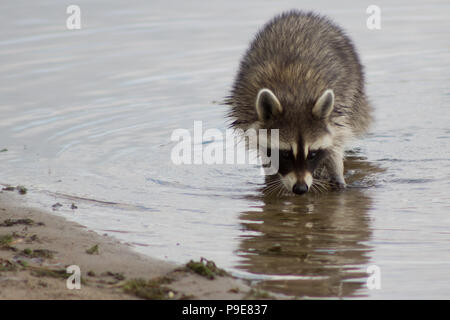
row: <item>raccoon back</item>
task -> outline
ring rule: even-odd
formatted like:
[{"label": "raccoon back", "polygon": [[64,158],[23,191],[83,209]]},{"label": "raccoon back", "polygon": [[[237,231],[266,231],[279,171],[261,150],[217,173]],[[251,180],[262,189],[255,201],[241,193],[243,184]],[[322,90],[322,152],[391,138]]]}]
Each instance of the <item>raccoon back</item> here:
[{"label": "raccoon back", "polygon": [[336,126],[351,129],[353,135],[357,135],[365,132],[371,120],[371,111],[365,97],[363,69],[351,40],[346,36],[342,29],[326,18],[311,12],[291,11],[282,14],[269,21],[255,37],[242,60],[230,94],[226,103],[232,106],[229,115],[232,121],[232,127],[246,129],[252,125],[257,119],[255,108],[255,98],[260,89],[267,88],[273,91],[283,105],[291,107],[287,111],[295,115],[302,112],[310,112],[306,108],[316,101],[327,88],[333,89],[335,94],[335,106],[332,117]]}]

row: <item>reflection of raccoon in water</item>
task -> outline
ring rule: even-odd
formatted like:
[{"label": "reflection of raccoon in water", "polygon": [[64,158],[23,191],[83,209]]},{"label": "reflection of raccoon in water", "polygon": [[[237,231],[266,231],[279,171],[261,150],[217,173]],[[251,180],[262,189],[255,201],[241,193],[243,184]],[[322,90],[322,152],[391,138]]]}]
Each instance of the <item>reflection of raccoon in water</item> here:
[{"label": "reflection of raccoon in water", "polygon": [[348,139],[365,133],[371,121],[371,109],[365,97],[362,67],[351,41],[340,28],[324,17],[311,13],[292,11],[276,17],[264,26],[253,41],[244,56],[227,103],[232,107],[228,115],[232,120],[232,127],[236,129],[279,129],[279,146],[271,146],[271,152],[279,151],[279,169],[276,178],[288,190],[300,195],[311,189],[320,189],[323,182],[316,178],[319,171],[325,173],[336,187],[345,187],[343,172],[343,152],[344,144]]}]

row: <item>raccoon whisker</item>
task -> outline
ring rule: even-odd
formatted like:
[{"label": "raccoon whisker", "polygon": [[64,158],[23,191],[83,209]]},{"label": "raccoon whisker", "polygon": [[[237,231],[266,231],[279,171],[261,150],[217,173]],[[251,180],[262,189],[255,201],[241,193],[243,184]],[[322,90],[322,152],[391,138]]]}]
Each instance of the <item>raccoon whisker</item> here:
[{"label": "raccoon whisker", "polygon": [[311,190],[315,193],[322,193],[322,192],[318,187],[318,186],[313,184],[312,186],[311,184]]},{"label": "raccoon whisker", "polygon": [[325,180],[319,179],[314,179],[313,184],[319,185],[327,189],[329,188],[329,182]]},{"label": "raccoon whisker", "polygon": [[278,185],[277,183],[270,183],[272,184],[267,184],[264,188],[264,190],[272,188]]},{"label": "raccoon whisker", "polygon": [[328,191],[328,189],[324,186],[317,186],[317,188],[321,191],[319,192],[324,193]]},{"label": "raccoon whisker", "polygon": [[267,182],[266,183],[267,186],[275,185],[281,183],[280,180],[276,180]]},{"label": "raccoon whisker", "polygon": [[280,197],[281,193],[282,194],[284,187],[283,185],[281,185],[277,186],[277,187],[273,193],[273,195],[274,193],[276,197]]},{"label": "raccoon whisker", "polygon": [[318,189],[323,190],[321,191],[325,191],[327,190],[326,185],[319,181],[315,182],[312,184]]},{"label": "raccoon whisker", "polygon": [[266,181],[266,186],[272,186],[277,185],[281,183],[282,182],[278,179],[279,180],[275,180],[267,182]]},{"label": "raccoon whisker", "polygon": [[326,187],[322,186],[317,186],[317,187],[320,192],[321,193],[325,193],[327,191]]},{"label": "raccoon whisker", "polygon": [[327,184],[322,181],[318,179],[315,179],[313,182],[312,187],[314,187],[319,193],[323,193],[327,191],[328,190],[327,185]]},{"label": "raccoon whisker", "polygon": [[284,195],[284,191],[285,189],[282,185],[277,194],[277,197],[283,196]]},{"label": "raccoon whisker", "polygon": [[313,183],[312,187],[316,188],[317,190],[324,191],[325,189],[325,188],[322,184],[318,183]]},{"label": "raccoon whisker", "polygon": [[319,178],[314,178],[313,182],[316,183],[322,183],[322,184],[326,182],[326,180]]},{"label": "raccoon whisker", "polygon": [[268,196],[269,196],[277,192],[279,192],[279,189],[282,188],[282,184],[280,180],[275,180],[267,183],[267,185],[263,190],[264,193]]},{"label": "raccoon whisker", "polygon": [[265,195],[271,195],[269,194],[273,193],[274,190],[277,189],[277,185],[271,185],[273,186],[269,186],[263,189],[263,193],[267,194]]},{"label": "raccoon whisker", "polygon": [[278,185],[274,185],[276,186],[273,186],[269,192],[269,195],[272,195],[277,193],[280,188],[280,186]]},{"label": "raccoon whisker", "polygon": [[270,181],[272,182],[268,182],[264,184],[263,190],[267,189],[275,185],[277,185],[277,182],[275,181]]},{"label": "raccoon whisker", "polygon": [[279,183],[275,186],[273,192],[271,193],[275,194],[276,197],[279,197],[283,192],[285,188],[282,182],[280,181],[282,180],[278,180]]},{"label": "raccoon whisker", "polygon": [[285,186],[283,185],[285,184],[280,183],[278,194],[278,196],[285,196],[288,192]]}]

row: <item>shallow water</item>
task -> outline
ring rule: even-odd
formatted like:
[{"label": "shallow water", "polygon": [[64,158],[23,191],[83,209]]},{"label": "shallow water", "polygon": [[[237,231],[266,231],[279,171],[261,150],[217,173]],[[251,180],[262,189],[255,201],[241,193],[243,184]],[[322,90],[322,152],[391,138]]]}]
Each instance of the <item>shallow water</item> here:
[{"label": "shallow water", "polygon": [[[297,1],[229,1],[219,4],[200,1],[130,1],[125,4],[118,1],[78,1],[82,11],[82,30],[65,29],[66,7],[55,0],[32,4],[22,0],[1,3],[0,64],[0,150],[7,148],[7,152],[0,152],[0,183],[21,184],[30,188],[27,200],[31,205],[49,209],[58,201],[64,206],[55,213],[132,244],[141,252],[164,259],[181,263],[204,256],[238,276],[259,281],[265,290],[298,296],[323,297],[418,298],[448,298],[450,291],[450,202],[448,198],[450,187],[450,77],[449,4],[446,0],[421,3],[415,1],[379,2],[382,12],[382,29],[374,32],[366,28],[366,6],[356,1],[339,2],[307,1],[302,7],[327,14],[344,27],[355,42],[366,70],[368,93],[375,108],[376,121],[369,136],[350,145],[346,173],[349,188],[342,192],[277,199],[262,197],[260,190],[264,180],[257,166],[207,165],[175,166],[169,158],[175,143],[170,140],[172,130],[179,128],[193,129],[194,120],[202,120],[204,128],[227,129],[226,108],[219,103],[228,92],[240,58],[255,31],[276,12],[300,6]],[[366,267],[377,265],[381,272],[381,289],[368,290]],[[71,202],[78,206],[77,210],[69,209]]]}]

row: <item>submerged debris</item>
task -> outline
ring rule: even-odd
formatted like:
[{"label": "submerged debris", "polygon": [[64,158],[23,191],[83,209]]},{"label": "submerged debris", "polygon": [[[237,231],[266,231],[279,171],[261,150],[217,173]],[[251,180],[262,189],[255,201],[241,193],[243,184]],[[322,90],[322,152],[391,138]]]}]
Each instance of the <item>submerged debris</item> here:
[{"label": "submerged debris", "polygon": [[55,211],[59,209],[59,208],[63,206],[62,204],[58,202],[59,203],[56,203],[52,205],[52,209]]},{"label": "submerged debris", "polygon": [[268,252],[274,253],[278,253],[282,251],[282,249],[281,245],[277,243],[278,244],[275,244],[267,249]]},{"label": "submerged debris", "polygon": [[23,195],[27,193],[27,188],[23,186],[20,185],[16,187],[16,188],[19,193],[20,194],[22,194]]},{"label": "submerged debris", "polygon": [[12,191],[16,190],[22,195],[27,193],[27,188],[21,185],[19,185],[15,187],[11,186],[4,187],[3,186],[2,191]]}]

